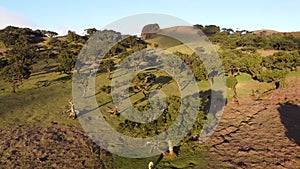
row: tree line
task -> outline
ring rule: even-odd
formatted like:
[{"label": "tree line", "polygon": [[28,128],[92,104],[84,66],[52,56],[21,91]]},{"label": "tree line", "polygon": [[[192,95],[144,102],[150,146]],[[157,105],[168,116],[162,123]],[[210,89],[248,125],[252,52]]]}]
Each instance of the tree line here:
[{"label": "tree line", "polygon": [[220,29],[220,27],[215,25],[209,25],[205,26],[198,24],[192,26],[196,29],[200,29],[213,43],[218,44],[224,49],[235,49],[241,47],[245,47],[263,49],[270,49],[288,51],[298,50],[300,47],[300,38],[288,33],[273,33],[269,35],[265,35],[264,33],[256,33],[251,31],[245,30],[234,30],[230,28],[224,28]]},{"label": "tree line", "polygon": [[[72,31],[68,31],[67,35],[58,37],[56,32],[41,30],[32,30],[28,28],[21,28],[9,26],[0,31],[0,48],[6,49],[5,52],[0,53],[0,75],[5,81],[11,84],[12,91],[16,93],[16,88],[22,84],[24,80],[29,78],[32,72],[32,65],[37,64],[37,62],[42,60],[45,63],[44,70],[50,69],[50,65],[49,61],[51,60],[55,62],[56,71],[68,74],[72,74],[77,57],[82,48],[87,41],[98,29],[92,28],[86,29],[86,35],[81,36]],[[120,58],[124,58],[138,50],[143,49],[147,47],[147,43],[135,36],[126,36],[123,41],[112,47],[106,55],[102,64],[108,73],[108,75],[115,64],[114,59],[110,59],[114,56],[119,55]],[[114,33],[118,32],[112,31]]]},{"label": "tree line", "polygon": [[[290,71],[296,70],[300,63],[299,59],[300,39],[290,35],[282,34],[260,35],[246,30],[238,31],[228,28],[223,28],[213,25],[204,26],[197,24],[193,29],[200,29],[215,44],[220,46],[219,54],[223,63],[225,73],[229,76],[234,76],[242,72],[250,74],[254,80],[266,82],[279,82]],[[68,74],[72,74],[77,56],[86,42],[98,30],[94,28],[85,29],[87,35],[81,36],[72,31],[68,31],[67,35],[59,37],[56,32],[43,30],[32,30],[28,28],[21,28],[9,26],[4,29],[0,30],[0,47],[7,51],[0,53],[0,72],[2,78],[11,84],[13,92],[24,80],[29,78],[32,71],[31,66],[41,60],[46,63],[45,69],[50,67],[49,60],[54,60],[56,67],[56,71],[62,72]],[[147,48],[147,43],[137,36],[121,35],[124,37],[122,41],[113,46],[107,53],[102,63],[103,71],[107,71],[109,79],[111,72],[117,63],[117,59],[121,60],[138,51]],[[208,80],[209,71],[207,73],[203,63],[195,53],[190,55],[179,52],[174,52],[174,54],[180,57],[190,67],[197,81]],[[258,49],[273,49],[279,51],[271,55],[264,57],[256,51]],[[201,55],[209,55],[204,50]],[[111,31],[114,34],[118,32]]]}]

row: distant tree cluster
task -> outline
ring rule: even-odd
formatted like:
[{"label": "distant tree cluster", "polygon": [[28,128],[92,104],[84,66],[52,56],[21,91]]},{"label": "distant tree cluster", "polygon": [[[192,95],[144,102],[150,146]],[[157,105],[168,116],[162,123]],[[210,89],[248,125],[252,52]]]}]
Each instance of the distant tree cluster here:
[{"label": "distant tree cluster", "polygon": [[234,76],[242,72],[250,74],[254,80],[265,82],[272,82],[277,83],[285,77],[289,71],[296,70],[300,65],[300,56],[298,51],[290,52],[285,52],[281,51],[269,56],[263,57],[257,52],[250,51],[245,51],[238,49],[234,50],[226,50],[219,53],[219,54],[222,59],[225,72],[228,76]]},{"label": "distant tree cluster", "polygon": [[[300,47],[300,38],[293,36],[290,34],[276,33],[268,35],[258,34],[244,30],[234,30],[230,28],[221,28],[215,25],[209,25],[205,26],[198,24],[193,27],[202,31],[212,42],[221,47],[218,51],[222,61],[226,75],[231,76],[235,76],[241,72],[250,74],[254,80],[269,82],[277,82],[285,76],[287,72],[296,70],[300,65],[300,59],[299,55]],[[0,55],[0,66],[1,76],[13,86],[13,90],[27,78],[29,77],[32,71],[31,66],[39,61],[44,61],[45,64],[44,69],[49,69],[55,67],[55,70],[64,73],[71,74],[74,68],[76,59],[86,41],[94,35],[98,30],[94,28],[85,29],[87,35],[81,36],[72,31],[68,31],[67,35],[63,36],[59,36],[56,32],[44,30],[34,30],[27,28],[21,28],[9,26],[4,29],[0,30],[0,47],[5,49]],[[106,54],[102,64],[103,70],[107,72],[109,78],[115,66],[121,60],[134,53],[148,47],[147,43],[137,36],[123,35],[114,31],[103,30],[108,32],[107,39],[112,34],[117,34],[124,39],[115,44]],[[180,57],[194,73],[196,80],[208,80],[208,75],[212,72],[207,72],[202,60],[195,53],[191,55],[175,52],[174,54]],[[257,52],[257,49],[271,49],[279,51],[272,55],[263,57]],[[203,50],[200,55],[210,55]],[[55,64],[50,67],[50,61]],[[158,47],[158,43],[154,46]]]},{"label": "distant tree cluster", "polygon": [[121,41],[115,45],[108,51],[107,56],[108,57],[110,57],[118,55],[118,57],[122,59],[137,51],[147,48],[147,43],[141,39],[136,36],[127,36]]},{"label": "distant tree cluster", "polygon": [[246,30],[239,31],[235,31],[235,33],[232,29],[228,29],[224,30],[223,28],[223,31],[218,32],[209,37],[210,40],[214,43],[218,44],[224,49],[235,49],[241,47],[251,47],[259,49],[269,49],[280,50],[289,51],[298,50],[300,47],[300,38],[297,38],[291,35],[279,34],[278,32],[277,34],[265,35],[255,34]]},{"label": "distant tree cluster", "polygon": [[[300,55],[298,51],[280,51],[266,57],[262,57],[257,51],[256,47],[244,47],[244,48],[220,50],[219,55],[222,61],[224,69],[225,74],[230,77],[233,77],[241,73],[246,73],[250,75],[255,80],[266,82],[271,83],[269,82],[279,83],[286,76],[289,71],[293,71],[297,69],[300,65]],[[195,77],[198,81],[204,80],[208,80],[208,73],[202,61],[199,56],[194,53],[191,55],[185,54],[178,52],[173,53],[180,57],[187,65],[192,70]],[[208,55],[203,50],[202,55]]]},{"label": "distant tree cluster", "polygon": [[18,41],[25,41],[29,43],[38,43],[44,41],[44,39],[42,38],[46,37],[46,36],[43,31],[39,30],[34,31],[28,28],[20,28],[12,26],[9,26],[4,29],[0,30],[0,41],[2,41],[6,47],[10,47],[16,44],[17,44]]},{"label": "distant tree cluster", "polygon": [[210,36],[214,35],[219,32],[220,32],[220,27],[215,25],[209,25],[205,26],[198,24],[197,24],[193,26],[195,29],[200,29],[206,36]]}]

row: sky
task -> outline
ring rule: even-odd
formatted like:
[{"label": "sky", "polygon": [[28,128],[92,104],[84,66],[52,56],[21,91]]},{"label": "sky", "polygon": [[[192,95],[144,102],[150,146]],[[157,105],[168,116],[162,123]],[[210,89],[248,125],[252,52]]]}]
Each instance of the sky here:
[{"label": "sky", "polygon": [[143,0],[109,0],[105,1],[101,0],[0,0],[0,29],[10,25],[22,27],[29,27],[33,29],[39,29],[57,31],[61,36],[69,30],[75,31],[79,34],[83,34],[85,28],[94,28],[101,29],[107,25],[115,21],[125,17],[138,14],[149,13],[167,14],[181,19],[191,24],[213,25],[217,25],[223,28],[228,28],[252,31],[262,29],[270,29],[284,32],[291,31],[300,31],[300,1],[294,0],[288,0],[284,1],[280,0],[254,0],[250,1],[232,0],[220,1],[212,0],[205,1],[197,0],[153,0],[149,1]]}]

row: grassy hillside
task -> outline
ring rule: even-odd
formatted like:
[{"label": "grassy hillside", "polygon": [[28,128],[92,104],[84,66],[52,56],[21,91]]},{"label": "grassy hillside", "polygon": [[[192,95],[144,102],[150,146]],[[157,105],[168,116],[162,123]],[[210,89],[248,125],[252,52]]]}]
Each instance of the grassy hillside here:
[{"label": "grassy hillside", "polygon": [[[31,76],[18,91],[16,94],[12,94],[8,89],[1,91],[0,98],[0,106],[1,108],[0,113],[1,123],[0,127],[6,127],[18,125],[24,125],[28,124],[36,126],[47,126],[54,123],[63,126],[67,125],[76,126],[80,125],[77,120],[69,119],[66,111],[69,109],[68,102],[71,98],[71,81],[69,76],[58,73],[36,73]],[[160,168],[192,168],[206,165],[204,158],[207,153],[205,149],[195,142],[190,144],[184,144],[181,148],[181,154],[176,158],[171,160],[166,158],[162,159],[158,166]],[[142,166],[146,166],[151,161],[155,161],[159,159],[159,156],[143,159],[131,159],[120,157],[114,155],[102,158],[108,158],[104,162],[105,164],[114,168],[120,168],[125,169],[138,168]],[[115,117],[106,112],[111,109],[114,105],[111,101],[111,97],[104,93],[99,93],[97,96],[97,100],[99,104],[108,103],[101,107],[104,116],[106,116],[113,128],[117,128],[116,126],[118,121],[112,120],[109,119],[115,119]],[[101,86],[110,83],[106,78],[106,73],[102,73],[97,76],[96,81],[96,91],[99,91]],[[177,87],[174,81],[163,86],[162,90],[169,94],[173,94]],[[49,86],[45,87],[37,87],[36,83],[42,81],[49,81]],[[142,98],[140,93],[133,98],[133,102]],[[157,76],[163,76],[163,73],[158,73]],[[4,85],[8,85],[2,81],[0,81]],[[205,88],[201,82],[201,87]],[[190,148],[192,145],[193,149]]]},{"label": "grassy hillside", "polygon": [[176,46],[182,44],[182,43],[177,40],[170,37],[158,34],[154,36],[150,39],[147,39],[146,42],[153,44],[157,44],[159,48],[165,49]]},{"label": "grassy hillside", "polygon": [[[6,89],[0,93],[0,103],[1,111],[0,109],[1,121],[2,121],[1,125],[5,125],[24,124],[28,123],[41,125],[48,124],[52,122],[57,122],[61,124],[70,124],[79,125],[76,121],[71,120],[67,118],[67,113],[64,112],[68,110],[68,101],[71,100],[71,83],[68,76],[56,73],[51,73],[47,74],[38,74],[34,75],[20,88],[16,94],[11,94],[10,90]],[[50,86],[38,88],[36,84],[40,81],[48,81],[49,85]],[[7,84],[0,81],[1,84]]]},{"label": "grassy hillside", "polygon": [[[35,59],[36,63],[31,67],[32,75],[18,88],[16,93],[11,93],[11,88],[10,84],[0,79],[0,135],[4,138],[9,138],[0,143],[0,166],[16,168],[24,164],[28,168],[32,167],[77,168],[99,168],[120,169],[147,168],[148,163],[151,161],[155,162],[159,159],[158,168],[164,168],[168,169],[179,168],[207,168],[207,166],[218,166],[218,161],[206,161],[208,156],[210,156],[210,145],[199,144],[198,142],[189,140],[181,143],[179,153],[176,157],[171,158],[166,154],[161,160],[159,156],[142,159],[130,159],[113,155],[97,146],[87,136],[76,119],[71,119],[68,117],[69,103],[72,99],[72,85],[71,76],[58,72],[58,56],[46,59],[42,57]],[[116,107],[110,94],[102,90],[103,87],[110,86],[111,80],[107,78],[106,69],[101,69],[96,78],[95,90],[96,99],[102,114],[114,130],[120,131],[120,123],[125,123],[125,118],[110,112]],[[252,99],[257,101],[260,95],[266,96],[266,94],[271,93],[275,87],[274,83],[263,83],[253,79],[250,74],[236,72],[232,74],[225,72],[231,75],[235,75],[238,82],[236,86],[236,92],[241,101],[241,108],[246,107],[243,101],[248,101]],[[151,73],[155,75],[156,80],[151,86],[148,92],[154,89],[160,89],[168,96],[181,96],[176,82],[165,72],[158,70],[146,70],[145,73]],[[161,35],[157,35],[146,41],[154,47],[165,49],[171,52],[179,52],[190,55],[193,53],[188,47],[177,40]],[[147,105],[148,101],[142,91],[130,91],[130,99],[136,108]],[[241,50],[230,53],[224,53],[227,58],[228,67],[237,65],[241,60],[237,62],[229,62],[237,58],[231,57],[236,54],[236,57],[252,56],[253,55]],[[205,77],[197,82],[199,91],[206,94],[210,89],[210,82]],[[69,49],[70,51],[79,50],[81,42],[75,41],[71,42],[65,37],[59,37],[59,39],[65,42],[59,42],[56,47],[62,44],[73,45],[74,49]],[[230,140],[226,140],[227,136],[222,135],[223,131],[219,130],[222,136],[213,139],[216,141],[214,149],[220,144],[230,145]],[[299,80],[300,71],[293,71],[286,78],[287,83],[293,83],[293,80]],[[226,97],[229,109],[235,106],[231,102],[234,94],[233,90],[228,88]],[[111,67],[117,68],[118,64],[121,60],[120,53],[117,52],[108,56],[117,64]],[[257,52],[264,56],[270,56],[279,50],[272,50],[258,49]],[[177,30],[185,32],[191,28],[184,27],[174,27],[172,28],[164,29],[165,33]],[[233,124],[228,123],[223,126],[225,131],[231,133],[232,128],[226,129]],[[48,38],[44,38],[44,40],[37,45],[47,47]],[[219,50],[235,50],[222,48],[219,42],[213,45]],[[128,131],[141,131],[141,128],[147,130],[137,125]],[[128,52],[130,49],[120,45],[118,50]],[[252,62],[248,64],[256,68],[261,62]],[[199,68],[201,64],[198,61],[193,64],[188,65],[197,65],[193,68]],[[238,112],[243,116],[244,112],[248,112],[247,108]],[[170,121],[165,120],[162,124],[166,126]],[[137,37],[132,37],[136,42],[140,42]],[[196,61],[196,59],[186,57],[185,59]],[[198,121],[204,120],[205,114],[198,113],[204,117]],[[0,45],[0,52],[6,50]],[[60,53],[60,49],[57,49],[54,54]],[[137,133],[138,137],[146,133]],[[228,119],[235,120],[231,115]],[[205,107],[207,102],[203,102],[203,107]],[[71,159],[64,160],[64,156]],[[218,139],[224,140],[221,144]],[[130,46],[128,41],[125,45]],[[227,164],[233,161],[226,161]],[[125,130],[123,134],[128,134]],[[13,160],[19,160],[17,163]],[[236,36],[237,39],[242,37]],[[142,43],[147,47],[146,43]],[[237,128],[241,126],[238,124]]]},{"label": "grassy hillside", "polygon": [[[9,90],[5,89],[0,92],[0,109],[1,126],[24,125],[29,123],[33,125],[40,126],[49,125],[53,123],[64,125],[79,126],[79,123],[75,120],[69,119],[67,113],[63,113],[68,109],[68,102],[71,98],[71,81],[69,76],[58,73],[34,73],[21,87],[16,94],[12,94]],[[158,168],[201,168],[207,166],[207,162],[204,160],[207,155],[206,149],[197,143],[184,143],[180,149],[180,155],[174,159],[163,158],[159,163]],[[155,161],[160,158],[158,156],[144,159],[129,159],[113,155],[102,157],[103,163],[114,168],[122,168],[126,169],[137,168],[145,166],[151,161]],[[238,81],[237,90],[239,97],[243,97],[246,98],[251,97],[252,90],[257,90],[261,93],[275,87],[270,84],[262,83],[252,80],[250,76],[246,74],[242,74],[237,77]],[[112,108],[113,104],[110,97],[103,93],[97,94],[97,99],[99,104],[107,103],[101,108],[104,112]],[[109,84],[109,80],[106,79],[106,74],[102,73],[97,76],[96,81],[96,91],[100,92],[99,88],[105,84]],[[163,85],[163,90],[167,93],[172,93],[177,86],[173,82]],[[208,89],[210,85],[207,81],[198,82],[199,89],[204,91]],[[50,85],[46,87],[37,87],[35,84],[39,81],[45,81],[45,80],[49,81]],[[115,117],[108,113],[104,113],[108,120]],[[289,76],[299,76],[299,72],[294,72]],[[143,96],[139,94],[133,100],[138,100]],[[229,89],[228,95],[229,100],[232,93]],[[1,85],[5,87],[6,83],[0,81]],[[165,74],[158,73],[157,75],[163,76]]]},{"label": "grassy hillside", "polygon": [[267,30],[259,30],[253,31],[254,34],[261,35],[267,35],[278,34],[287,35],[291,35],[297,38],[298,38],[300,37],[300,33],[299,31],[295,32],[281,32],[273,30],[269,30],[265,29]]}]

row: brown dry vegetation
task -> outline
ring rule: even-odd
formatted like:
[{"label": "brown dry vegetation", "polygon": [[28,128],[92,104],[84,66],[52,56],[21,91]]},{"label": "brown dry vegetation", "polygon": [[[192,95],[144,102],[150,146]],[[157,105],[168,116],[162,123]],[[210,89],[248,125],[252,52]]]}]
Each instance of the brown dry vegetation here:
[{"label": "brown dry vegetation", "polygon": [[265,93],[259,96],[253,96],[253,98],[240,98],[240,104],[239,106],[229,102],[224,111],[222,119],[214,135],[209,142],[211,146],[210,150],[210,161],[213,163],[219,163],[219,166],[209,166],[212,168],[294,168],[300,168],[300,148],[299,144],[300,138],[299,128],[300,120],[300,101],[299,97],[300,89],[300,82],[298,77],[291,77],[287,79],[287,87],[270,92]]},{"label": "brown dry vegetation", "polygon": [[262,57],[272,55],[277,52],[280,52],[277,50],[269,50],[259,49],[256,51],[262,55],[260,56],[264,56]]},{"label": "brown dry vegetation", "polygon": [[264,30],[259,30],[253,31],[254,34],[259,35],[265,35],[280,34],[287,35],[291,35],[297,38],[299,38],[300,36],[300,32],[281,32],[273,30],[272,30],[262,29]]},{"label": "brown dry vegetation", "polygon": [[45,126],[21,125],[6,127],[1,127],[0,132],[1,141],[0,144],[0,168],[107,168],[104,163],[100,160],[100,156],[105,156],[106,152],[100,149],[85,133],[82,129],[74,126],[64,126],[56,124],[52,124]]},{"label": "brown dry vegetation", "polygon": [[281,33],[279,32],[274,30],[262,29],[264,30],[259,30],[253,31],[254,34],[259,35],[270,35],[278,33]]}]

